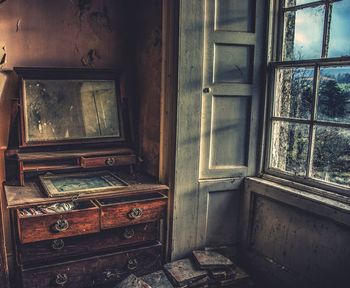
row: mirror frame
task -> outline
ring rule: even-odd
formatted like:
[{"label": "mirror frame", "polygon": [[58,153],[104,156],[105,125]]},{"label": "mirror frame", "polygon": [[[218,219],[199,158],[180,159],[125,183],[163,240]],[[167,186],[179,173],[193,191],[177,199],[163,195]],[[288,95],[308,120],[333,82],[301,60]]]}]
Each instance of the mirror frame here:
[{"label": "mirror frame", "polygon": [[[48,146],[69,144],[90,143],[125,143],[126,140],[125,135],[126,129],[124,124],[125,116],[124,110],[122,106],[124,101],[125,95],[122,95],[121,82],[121,78],[120,73],[112,69],[97,69],[61,68],[41,68],[21,67],[17,67],[13,69],[17,73],[19,82],[19,95],[20,121],[19,125],[20,129],[19,133],[20,143],[20,147],[29,147]],[[118,109],[118,114],[120,126],[120,136],[79,138],[71,139],[49,140],[42,141],[38,140],[30,141],[26,138],[25,110],[24,103],[25,80],[104,80],[114,80],[115,84]]]}]

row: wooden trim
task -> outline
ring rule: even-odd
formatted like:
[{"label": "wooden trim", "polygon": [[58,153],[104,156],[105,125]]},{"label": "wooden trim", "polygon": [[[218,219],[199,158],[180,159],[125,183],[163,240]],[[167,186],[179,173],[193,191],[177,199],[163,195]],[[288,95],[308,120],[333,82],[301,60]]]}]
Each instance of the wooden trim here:
[{"label": "wooden trim", "polygon": [[162,3],[162,62],[161,87],[160,140],[159,178],[160,182],[169,185],[167,216],[164,224],[165,252],[165,260],[170,261],[172,246],[171,242],[173,229],[174,189],[175,165],[175,149],[176,133],[177,79],[178,53],[178,32],[179,2],[175,0],[163,0]]}]

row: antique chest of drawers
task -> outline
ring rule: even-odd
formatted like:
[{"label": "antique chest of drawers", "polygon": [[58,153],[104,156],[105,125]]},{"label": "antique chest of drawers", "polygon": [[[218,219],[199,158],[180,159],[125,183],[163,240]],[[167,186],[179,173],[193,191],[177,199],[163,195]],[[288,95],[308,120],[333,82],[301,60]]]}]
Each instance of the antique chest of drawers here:
[{"label": "antique chest of drawers", "polygon": [[15,284],[10,288],[85,287],[96,287],[121,280],[131,272],[139,276],[159,269],[164,256],[167,202],[168,187],[144,175],[140,159],[138,138],[135,134],[135,124],[128,101],[123,74],[113,69],[43,68],[15,67],[19,83],[19,95],[14,97],[11,110],[10,132],[6,154],[6,181],[5,190],[7,205],[11,212],[11,221],[13,245],[16,258]]},{"label": "antique chest of drawers", "polygon": [[[16,283],[14,287],[25,288],[68,287],[96,287],[108,283],[115,283],[122,280],[131,273],[139,276],[158,270],[164,260],[165,218],[167,206],[167,186],[148,182],[147,184],[138,179],[125,188],[101,194],[83,195],[78,199],[73,200],[69,197],[55,198],[48,198],[43,195],[39,186],[34,183],[28,183],[25,187],[15,186],[5,186],[7,202],[10,209],[14,228],[13,236],[16,258]],[[62,212],[42,213],[44,207],[51,207],[52,203],[74,203],[74,208]]]}]

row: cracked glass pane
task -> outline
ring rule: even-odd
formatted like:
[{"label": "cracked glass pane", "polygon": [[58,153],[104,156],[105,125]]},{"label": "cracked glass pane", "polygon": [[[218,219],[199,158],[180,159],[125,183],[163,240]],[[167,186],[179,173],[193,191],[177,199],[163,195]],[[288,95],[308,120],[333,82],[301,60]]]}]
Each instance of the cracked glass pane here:
[{"label": "cracked glass pane", "polygon": [[309,3],[316,2],[316,0],[282,0],[284,3],[284,7],[291,7],[299,5],[307,4]]}]

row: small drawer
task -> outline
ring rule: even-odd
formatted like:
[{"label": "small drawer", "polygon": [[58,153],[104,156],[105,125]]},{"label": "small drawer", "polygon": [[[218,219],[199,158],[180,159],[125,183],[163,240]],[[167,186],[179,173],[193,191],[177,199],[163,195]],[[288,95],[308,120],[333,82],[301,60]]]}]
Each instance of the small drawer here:
[{"label": "small drawer", "polygon": [[22,210],[17,209],[17,220],[19,239],[22,244],[45,240],[55,239],[97,232],[100,230],[99,223],[99,208],[91,201],[78,202],[76,207],[74,210],[50,214],[36,215],[23,215]]},{"label": "small drawer", "polygon": [[119,197],[96,200],[101,210],[101,229],[107,229],[117,227],[121,227],[135,224],[151,222],[159,220],[163,216],[167,203],[167,197],[160,193],[151,193],[153,194],[134,195],[126,197]]},{"label": "small drawer", "polygon": [[151,223],[141,224],[113,229],[106,230],[99,233],[62,239],[56,239],[48,241],[43,241],[21,245],[19,245],[18,250],[20,261],[23,265],[28,265],[37,262],[47,262],[62,261],[62,259],[69,257],[85,255],[89,253],[100,253],[138,243],[139,244],[155,242],[158,237],[158,224],[156,221]]},{"label": "small drawer", "polygon": [[21,269],[22,279],[22,288],[47,288],[51,287],[80,288],[106,284],[120,281],[131,273],[139,276],[153,272],[159,269],[161,265],[161,257],[162,245],[157,243],[146,247],[132,249],[115,253],[101,255],[76,261],[65,262],[57,264],[25,269]]},{"label": "small drawer", "polygon": [[80,166],[84,168],[91,168],[111,166],[116,166],[131,165],[136,163],[136,155],[132,154],[133,155],[115,155],[96,157],[81,157],[80,160]]}]

